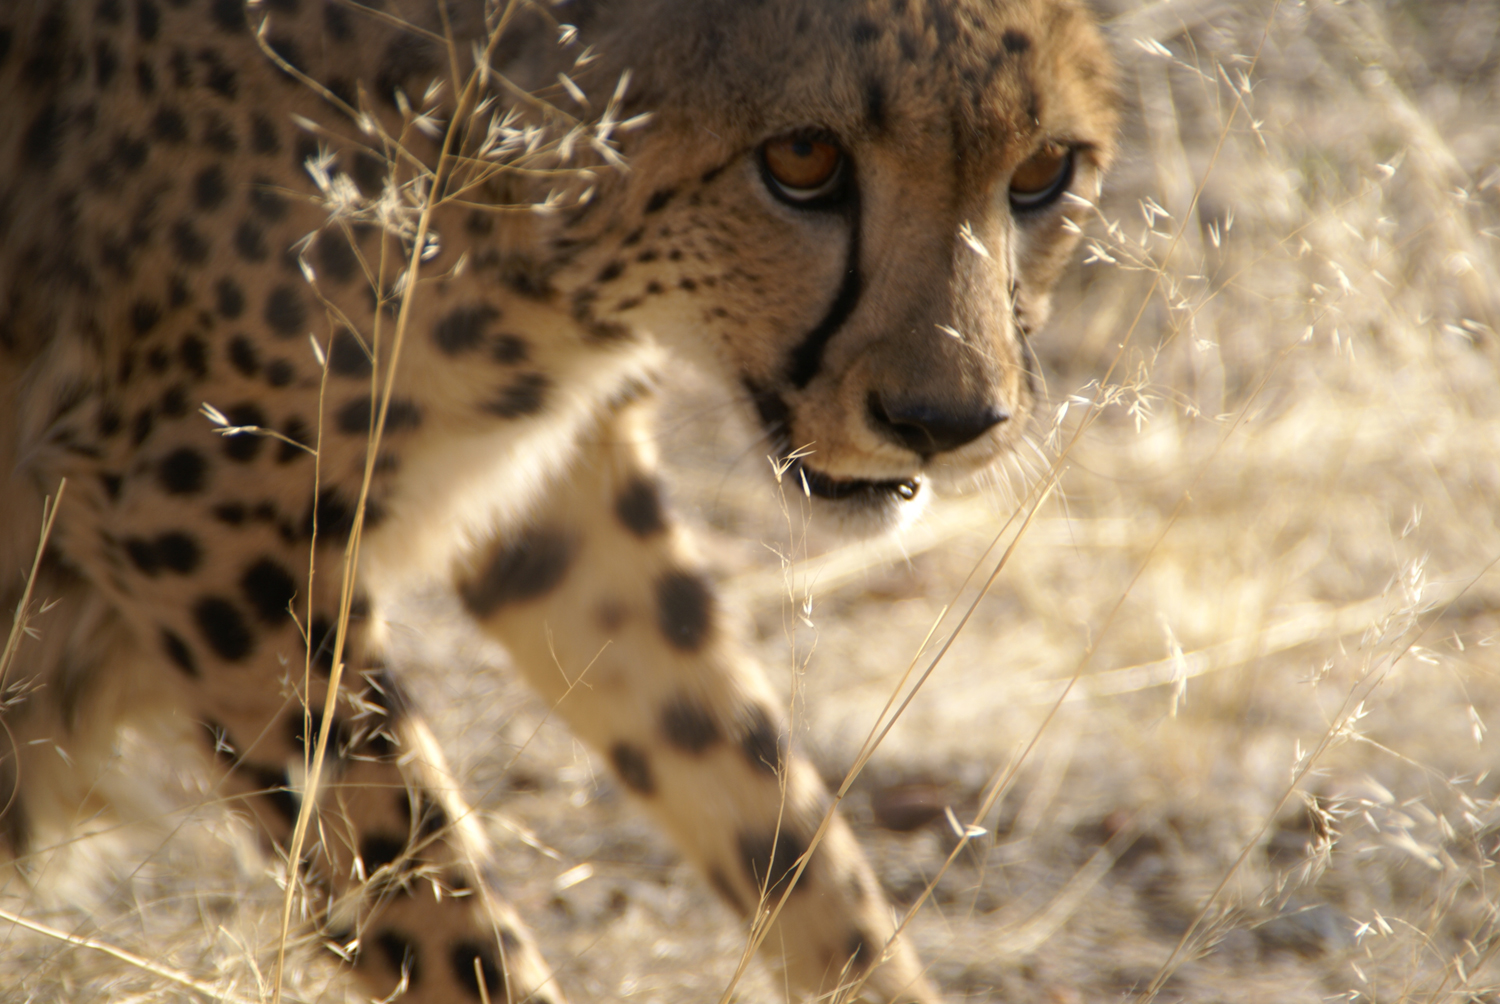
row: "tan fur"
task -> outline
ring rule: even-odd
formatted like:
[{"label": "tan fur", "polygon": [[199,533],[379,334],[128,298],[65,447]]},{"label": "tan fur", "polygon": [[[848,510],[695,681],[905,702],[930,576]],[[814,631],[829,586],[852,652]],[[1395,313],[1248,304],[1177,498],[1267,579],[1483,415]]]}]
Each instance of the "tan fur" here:
[{"label": "tan fur", "polygon": [[[457,167],[430,222],[436,245],[412,300],[379,454],[367,457],[372,395],[390,371],[412,217],[375,219],[418,162],[436,165],[440,148],[400,109],[441,81],[430,115],[446,124],[487,30],[480,4],[456,4],[445,22],[425,0],[391,5],[426,36],[336,3],[33,3],[0,12],[0,299],[0,595],[17,602],[45,495],[69,480],[38,595],[63,599],[7,677],[4,843],[22,858],[79,813],[120,723],[154,720],[194,736],[222,786],[284,847],[297,809],[308,708],[322,708],[340,599],[338,564],[368,460],[374,462],[331,763],[306,877],[324,896],[324,933],[361,946],[352,968],[381,996],[405,979],[407,1000],[507,999],[563,998],[517,916],[478,881],[487,848],[383,654],[381,611],[403,581],[447,575],[472,615],[744,916],[786,898],[764,953],[800,994],[857,992],[873,1001],[937,1000],[912,952],[892,936],[890,912],[847,827],[835,817],[794,889],[784,881],[827,812],[828,796],[813,769],[788,748],[778,706],[656,490],[646,402],[651,382],[685,359],[710,367],[751,411],[828,518],[860,533],[900,524],[926,499],[925,481],[969,478],[1013,444],[1034,401],[1025,338],[1045,319],[1047,295],[1072,247],[1067,197],[1027,215],[1006,194],[1015,168],[1050,142],[1072,150],[1072,192],[1090,197],[1109,158],[1114,117],[1108,55],[1085,14],[1067,0],[950,0],[574,3],[568,9],[599,58],[580,66],[544,14],[525,7],[495,51],[512,89],[496,87],[465,141],[470,154],[522,89],[587,120],[632,68],[616,120],[651,111],[651,123],[613,136],[629,170],[594,162],[588,175]],[[757,151],[786,133],[838,145],[844,172],[825,203],[809,207],[777,192]],[[315,171],[364,186],[351,214],[333,214]],[[235,424],[281,433],[220,438],[196,408],[205,401]],[[341,99],[402,140],[401,152],[340,112]],[[594,97],[585,110],[555,80],[567,71]],[[297,71],[290,77],[262,52],[251,27]],[[68,749],[76,767],[62,772],[42,741]],[[560,209],[531,212],[555,188]]]}]

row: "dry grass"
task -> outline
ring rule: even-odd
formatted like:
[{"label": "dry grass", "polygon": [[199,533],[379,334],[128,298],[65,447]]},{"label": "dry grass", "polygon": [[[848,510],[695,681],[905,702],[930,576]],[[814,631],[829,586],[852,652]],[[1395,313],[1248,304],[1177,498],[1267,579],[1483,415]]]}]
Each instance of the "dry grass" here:
[{"label": "dry grass", "polygon": [[[1500,636],[1500,340],[1500,3],[1173,2],[1135,12],[1122,0],[1116,28],[1128,110],[1124,153],[1092,229],[1088,259],[1059,290],[1052,326],[1038,342],[1051,400],[1011,478],[935,508],[903,543],[824,550],[766,496],[760,458],[733,424],[705,435],[713,397],[684,393],[662,422],[680,508],[720,528],[719,563],[754,612],[756,644],[792,702],[803,744],[837,784],[945,606],[954,611],[932,636],[940,643],[971,604],[972,616],[857,780],[847,805],[894,901],[903,908],[933,888],[911,930],[950,997],[1021,1001],[1486,1001],[1500,999],[1493,861],[1500,843],[1500,781],[1490,728],[1500,711],[1493,645]],[[499,869],[575,999],[716,999],[732,975],[743,935],[580,748],[494,666],[503,658],[470,636],[439,598],[416,597],[396,635],[423,669],[415,682],[503,850]],[[86,914],[34,905],[31,920],[128,950],[239,999],[266,999],[281,896],[258,865],[215,838],[248,838],[212,806],[170,818],[176,835],[147,858],[114,859]],[[174,1000],[181,985],[87,947],[12,931],[3,935],[0,1000]],[[1056,475],[1058,485],[982,599],[976,593],[1016,534],[1007,519]],[[900,800],[953,810],[906,834],[878,827]],[[289,993],[325,1001],[331,968],[298,955]],[[757,969],[735,989],[743,1001],[775,1000],[776,991]],[[983,830],[933,882],[975,815]],[[979,814],[986,791],[1009,776],[996,806]]]}]

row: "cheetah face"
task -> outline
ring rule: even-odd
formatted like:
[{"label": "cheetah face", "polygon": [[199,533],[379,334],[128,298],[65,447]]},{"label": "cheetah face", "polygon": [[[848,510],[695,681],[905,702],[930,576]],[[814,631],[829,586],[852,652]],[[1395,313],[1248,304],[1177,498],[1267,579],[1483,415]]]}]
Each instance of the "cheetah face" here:
[{"label": "cheetah face", "polygon": [[[646,73],[636,103],[656,109],[657,121],[634,145],[624,211],[607,225],[619,237],[593,262],[586,306],[599,317],[650,332],[725,373],[743,394],[796,484],[856,531],[898,523],[925,496],[925,483],[969,480],[1018,440],[1034,403],[1038,378],[1026,340],[1045,318],[1049,292],[1076,238],[1066,219],[1080,212],[1069,192],[1091,197],[1112,149],[1113,101],[1105,48],[1080,11],[1052,6],[1046,20],[1028,3],[971,4],[952,22],[920,3],[873,3],[868,10],[788,0],[766,5],[688,5],[689,21],[710,7],[722,24],[700,30],[693,48],[671,38],[642,39],[642,51],[678,48],[664,63],[694,63],[690,87]],[[847,38],[838,52],[803,39]]]}]

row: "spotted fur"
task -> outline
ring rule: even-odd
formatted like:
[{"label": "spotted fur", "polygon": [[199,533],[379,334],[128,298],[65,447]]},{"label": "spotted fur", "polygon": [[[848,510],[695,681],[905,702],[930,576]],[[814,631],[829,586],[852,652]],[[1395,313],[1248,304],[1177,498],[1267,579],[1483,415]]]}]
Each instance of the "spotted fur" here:
[{"label": "spotted fur", "polygon": [[[0,15],[0,593],[14,606],[37,538],[43,497],[69,482],[35,594],[53,601],[4,683],[0,842],[21,864],[89,801],[116,728],[125,722],[183,734],[272,842],[284,846],[303,804],[295,783],[341,652],[342,671],[319,834],[304,864],[329,938],[360,944],[351,969],[382,998],[405,980],[405,1001],[563,1001],[562,993],[516,914],[483,882],[485,839],[445,779],[440,754],[384,657],[383,609],[402,582],[446,576],[467,610],[743,916],[785,898],[764,954],[799,994],[857,983],[869,1001],[937,1000],[848,829],[836,816],[809,857],[829,794],[787,740],[786,722],[657,484],[647,414],[652,381],[685,359],[716,372],[826,516],[858,532],[901,524],[938,482],[979,472],[1012,443],[1033,401],[1029,337],[1072,244],[1068,191],[1088,196],[1109,158],[1114,117],[1109,57],[1075,0],[578,0],[564,8],[523,6],[486,51],[504,4],[279,0],[16,0]],[[548,126],[555,141],[574,118],[597,126],[602,106],[624,128],[552,167],[591,166],[588,175],[519,171],[521,153],[482,160],[489,116]],[[463,108],[474,113],[442,176],[414,293],[398,277],[415,246],[410,214],[380,214],[419,164],[440,164],[443,126]],[[769,143],[834,154],[837,167],[809,196],[779,178]],[[1059,164],[1054,187],[1018,199],[1018,166]],[[357,588],[342,596],[336,557],[356,532],[362,541]],[[466,92],[476,52],[505,74]],[[219,436],[199,405],[257,432]],[[563,9],[579,31],[562,45],[549,12]],[[341,600],[351,605],[347,638],[337,631]],[[558,74],[593,97],[579,103]]]}]

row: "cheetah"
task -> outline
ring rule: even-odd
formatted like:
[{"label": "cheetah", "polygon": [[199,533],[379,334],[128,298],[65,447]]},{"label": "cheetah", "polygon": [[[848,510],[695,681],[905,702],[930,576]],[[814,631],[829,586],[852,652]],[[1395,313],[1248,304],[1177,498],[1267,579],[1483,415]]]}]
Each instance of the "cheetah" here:
[{"label": "cheetah", "polygon": [[447,582],[467,613],[747,922],[776,910],[760,954],[795,995],[889,1002],[939,1001],[818,774],[789,742],[786,720],[660,489],[650,421],[652,391],[680,365],[710,372],[762,433],[783,477],[825,521],[857,535],[899,527],[940,484],[969,481],[1015,443],[1039,391],[1029,346],[1112,151],[1116,112],[1111,62],[1098,28],[1076,0],[510,0],[11,0],[0,22],[0,596],[20,604],[48,498],[67,480],[31,594],[50,605],[1,682],[0,837],[13,887],[26,881],[28,856],[100,797],[92,786],[123,723],[180,743],[281,854],[296,845],[318,932],[349,951],[350,976],[379,1000],[563,1002],[564,994],[516,911],[484,880],[487,845],[386,652],[390,597],[412,582]]}]

